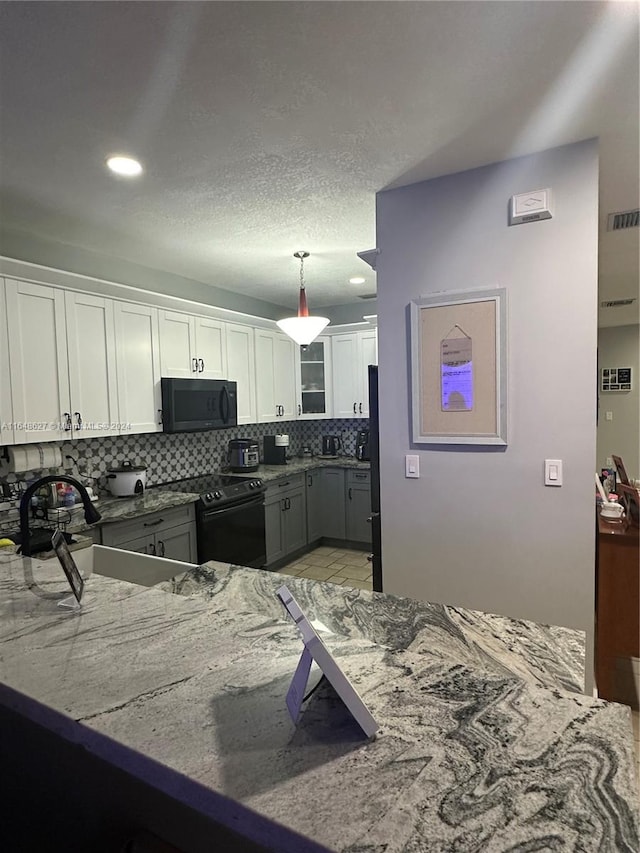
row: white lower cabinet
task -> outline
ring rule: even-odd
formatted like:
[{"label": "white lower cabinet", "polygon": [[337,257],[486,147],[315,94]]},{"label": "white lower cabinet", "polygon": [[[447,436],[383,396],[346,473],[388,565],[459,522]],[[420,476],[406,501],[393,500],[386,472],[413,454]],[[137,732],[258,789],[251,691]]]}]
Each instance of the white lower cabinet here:
[{"label": "white lower cabinet", "polygon": [[307,538],[306,495],[303,475],[295,475],[268,485],[265,497],[265,521],[267,564],[269,566],[306,546]]},{"label": "white lower cabinet", "polygon": [[158,432],[162,431],[160,377],[160,358],[158,320],[158,308],[135,303],[115,302],[114,307],[116,338],[116,355],[118,402],[120,420],[125,425],[121,431],[125,434]]}]

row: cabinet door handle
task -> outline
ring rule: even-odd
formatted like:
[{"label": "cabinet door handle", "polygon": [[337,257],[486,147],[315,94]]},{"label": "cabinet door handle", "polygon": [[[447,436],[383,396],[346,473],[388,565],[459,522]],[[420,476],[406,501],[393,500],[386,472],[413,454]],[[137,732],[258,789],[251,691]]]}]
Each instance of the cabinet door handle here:
[{"label": "cabinet door handle", "polygon": [[370,524],[371,522],[372,524],[372,516],[369,516],[366,520],[366,522]]},{"label": "cabinet door handle", "polygon": [[362,414],[362,403],[360,403],[359,406],[359,413]]},{"label": "cabinet door handle", "polygon": [[312,475],[310,473],[308,476],[308,486],[311,487],[313,483]]},{"label": "cabinet door handle", "polygon": [[162,409],[159,409],[157,410],[158,414],[158,424],[161,425],[162,425],[163,421],[162,414]]},{"label": "cabinet door handle", "polygon": [[83,422],[82,420],[81,413],[79,412],[74,412],[74,416],[76,417],[76,429],[81,431]]},{"label": "cabinet door handle", "polygon": [[144,528],[145,527],[153,527],[163,523],[164,519],[162,517],[151,522],[147,522],[143,523]]},{"label": "cabinet door handle", "polygon": [[369,554],[366,559],[367,559],[368,562],[373,562],[373,554]]},{"label": "cabinet door handle", "polygon": [[302,409],[301,404],[298,404],[298,415],[300,416],[302,413]]},{"label": "cabinet door handle", "polygon": [[281,499],[281,510],[283,513],[286,509],[286,499]]},{"label": "cabinet door handle", "polygon": [[353,414],[356,414],[357,403],[354,402],[353,407]]},{"label": "cabinet door handle", "polygon": [[158,540],[159,549],[160,553],[159,555],[162,557],[166,556],[165,555],[165,545],[164,541],[160,540]]},{"label": "cabinet door handle", "polygon": [[286,498],[286,507],[288,511],[291,507],[291,502],[289,498]]},{"label": "cabinet door handle", "polygon": [[72,427],[72,425],[71,416],[69,412],[64,412],[64,416],[65,422],[64,427],[64,431],[71,431]]},{"label": "cabinet door handle", "polygon": [[199,372],[204,372],[205,368],[205,364],[203,359],[201,357],[199,360],[198,358]]},{"label": "cabinet door handle", "polygon": [[150,551],[149,553],[152,555],[156,555],[156,550],[155,545],[156,544],[150,543],[149,547]]},{"label": "cabinet door handle", "polygon": [[198,362],[196,357],[192,358],[192,372],[194,372],[194,373],[198,371]]},{"label": "cabinet door handle", "polygon": [[351,500],[352,500],[352,489],[353,488],[349,487],[348,494],[348,499]]}]

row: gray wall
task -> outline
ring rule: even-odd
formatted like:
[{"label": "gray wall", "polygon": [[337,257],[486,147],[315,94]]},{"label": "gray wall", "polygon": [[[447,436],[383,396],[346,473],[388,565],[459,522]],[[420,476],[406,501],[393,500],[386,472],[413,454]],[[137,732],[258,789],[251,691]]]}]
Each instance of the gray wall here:
[{"label": "gray wall", "polygon": [[[628,392],[599,392],[599,415],[597,433],[597,470],[607,466],[607,458],[614,454],[622,457],[629,477],[640,478],[640,395],[638,389],[640,378],[640,326],[636,325],[601,328],[598,334],[598,358],[599,368],[618,367],[633,367],[632,390]],[[612,420],[607,421],[606,412],[611,412]]]},{"label": "gray wall", "polygon": [[181,298],[270,319],[280,319],[283,315],[283,307],[264,301],[245,296],[228,290],[118,258],[44,239],[34,235],[0,228],[0,255],[16,259],[147,290],[152,292]]},{"label": "gray wall", "polygon": [[[598,202],[598,149],[594,139],[542,153],[381,193],[377,196],[378,296],[383,581],[385,591],[587,631],[587,660],[592,661],[594,598],[594,471],[596,452],[596,345]],[[408,306],[411,300],[432,293],[499,286],[508,290],[508,446],[504,449],[410,446]],[[508,202],[512,194],[551,186],[555,199],[554,219],[508,227]],[[543,486],[544,458],[564,460],[564,486],[557,489]],[[419,453],[421,479],[404,479],[404,455]],[[587,689],[591,683],[591,666],[587,668]]]}]

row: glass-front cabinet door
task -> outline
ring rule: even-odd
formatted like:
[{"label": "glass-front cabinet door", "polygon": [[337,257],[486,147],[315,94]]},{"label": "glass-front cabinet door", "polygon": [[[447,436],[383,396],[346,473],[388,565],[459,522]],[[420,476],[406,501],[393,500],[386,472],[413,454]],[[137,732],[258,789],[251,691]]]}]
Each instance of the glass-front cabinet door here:
[{"label": "glass-front cabinet door", "polygon": [[309,345],[305,347],[299,347],[298,362],[298,388],[297,417],[305,419],[327,418],[332,416],[331,396],[331,365],[330,356],[331,339],[327,337],[319,337]]}]

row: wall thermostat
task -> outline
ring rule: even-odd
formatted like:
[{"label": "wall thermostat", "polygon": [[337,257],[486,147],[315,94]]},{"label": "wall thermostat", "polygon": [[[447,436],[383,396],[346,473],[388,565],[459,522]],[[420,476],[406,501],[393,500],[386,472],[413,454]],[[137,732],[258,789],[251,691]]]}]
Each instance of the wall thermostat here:
[{"label": "wall thermostat", "polygon": [[511,197],[510,214],[510,225],[519,224],[552,218],[551,199],[551,189],[546,188],[517,194]]}]

